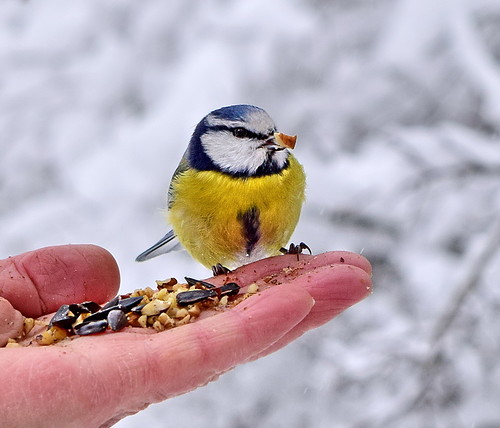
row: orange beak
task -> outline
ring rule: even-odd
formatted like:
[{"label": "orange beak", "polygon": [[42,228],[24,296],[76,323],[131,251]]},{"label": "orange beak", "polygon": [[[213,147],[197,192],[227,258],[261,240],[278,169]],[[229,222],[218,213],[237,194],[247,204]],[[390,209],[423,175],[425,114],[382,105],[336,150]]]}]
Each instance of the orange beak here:
[{"label": "orange beak", "polygon": [[297,137],[298,136],[290,136],[282,133],[276,132],[274,134],[274,138],[277,144],[283,147],[289,148],[290,149],[294,149],[296,143]]}]

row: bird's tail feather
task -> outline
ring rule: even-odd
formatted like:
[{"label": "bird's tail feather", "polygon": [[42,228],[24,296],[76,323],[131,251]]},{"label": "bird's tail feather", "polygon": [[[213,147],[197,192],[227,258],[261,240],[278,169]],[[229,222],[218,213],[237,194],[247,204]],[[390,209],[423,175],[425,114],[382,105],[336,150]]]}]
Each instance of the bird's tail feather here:
[{"label": "bird's tail feather", "polygon": [[182,248],[176,236],[172,230],[171,230],[156,243],[136,257],[136,262],[141,262],[155,257],[159,255],[173,251],[179,250]]}]

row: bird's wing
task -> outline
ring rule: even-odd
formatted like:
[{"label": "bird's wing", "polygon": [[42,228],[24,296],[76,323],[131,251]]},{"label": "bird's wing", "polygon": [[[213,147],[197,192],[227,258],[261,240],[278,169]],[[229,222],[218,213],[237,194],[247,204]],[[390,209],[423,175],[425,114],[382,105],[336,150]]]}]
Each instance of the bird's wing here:
[{"label": "bird's wing", "polygon": [[156,243],[136,257],[136,262],[141,262],[155,257],[162,254],[172,251],[178,250],[182,248],[176,236],[172,230],[171,230]]},{"label": "bird's wing", "polygon": [[180,175],[189,169],[190,169],[189,163],[187,159],[187,151],[186,151],[183,156],[171,179],[170,186],[168,192],[168,198],[167,207],[170,208],[172,204],[175,199],[175,192],[173,186],[179,175]]}]

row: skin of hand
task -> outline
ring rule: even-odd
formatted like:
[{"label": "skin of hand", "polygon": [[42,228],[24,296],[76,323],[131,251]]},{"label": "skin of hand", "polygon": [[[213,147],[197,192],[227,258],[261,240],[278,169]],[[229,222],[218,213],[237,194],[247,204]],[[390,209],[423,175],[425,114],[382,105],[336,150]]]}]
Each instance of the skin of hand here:
[{"label": "skin of hand", "polygon": [[[192,390],[209,382],[239,364],[254,360],[278,350],[307,331],[323,324],[371,293],[371,266],[362,256],[347,252],[328,252],[316,256],[296,255],[277,256],[244,266],[230,273],[229,280],[244,286],[256,282],[261,291],[228,311],[207,313],[192,323],[159,333],[147,329],[127,328],[119,332],[78,337],[45,347],[35,346],[0,349],[0,374],[2,381],[0,400],[2,427],[34,426],[109,427],[124,417],[137,412],[149,405]],[[110,300],[118,291],[120,278],[117,263],[108,251],[93,245],[68,245],[44,248],[0,261],[0,316],[0,342],[16,336],[22,325],[22,316],[39,317],[54,312],[62,304],[93,300],[100,303]],[[224,275],[207,280],[219,286],[226,279]]]}]

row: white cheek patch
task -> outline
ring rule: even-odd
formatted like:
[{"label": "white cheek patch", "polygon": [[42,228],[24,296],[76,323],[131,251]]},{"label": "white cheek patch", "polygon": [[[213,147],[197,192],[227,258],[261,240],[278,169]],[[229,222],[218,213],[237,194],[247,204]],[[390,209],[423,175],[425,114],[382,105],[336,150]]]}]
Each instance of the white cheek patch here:
[{"label": "white cheek patch", "polygon": [[233,173],[247,172],[251,174],[255,172],[267,159],[266,149],[257,149],[261,142],[254,142],[248,139],[243,139],[237,138],[228,132],[209,132],[201,136],[201,142],[204,149],[207,154],[216,165],[225,171]]}]

